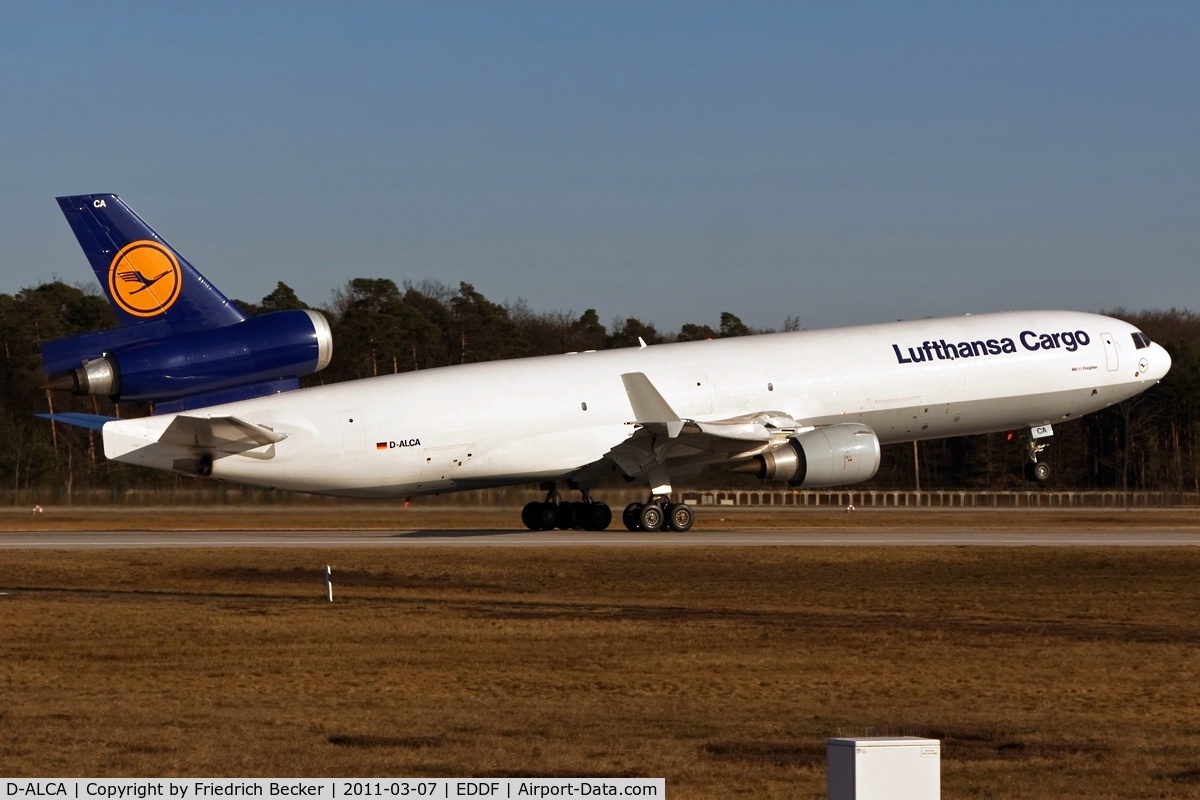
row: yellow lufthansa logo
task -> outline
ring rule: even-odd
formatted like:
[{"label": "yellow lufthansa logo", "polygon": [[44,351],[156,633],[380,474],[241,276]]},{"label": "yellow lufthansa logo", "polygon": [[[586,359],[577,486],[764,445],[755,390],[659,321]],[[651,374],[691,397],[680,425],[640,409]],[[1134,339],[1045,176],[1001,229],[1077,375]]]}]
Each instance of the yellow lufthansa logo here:
[{"label": "yellow lufthansa logo", "polygon": [[108,276],[108,288],[110,295],[121,309],[132,315],[140,317],[153,317],[165,312],[177,301],[182,285],[182,276],[178,261],[170,250],[161,244],[148,240],[140,240],[131,243],[122,248],[112,260]]}]

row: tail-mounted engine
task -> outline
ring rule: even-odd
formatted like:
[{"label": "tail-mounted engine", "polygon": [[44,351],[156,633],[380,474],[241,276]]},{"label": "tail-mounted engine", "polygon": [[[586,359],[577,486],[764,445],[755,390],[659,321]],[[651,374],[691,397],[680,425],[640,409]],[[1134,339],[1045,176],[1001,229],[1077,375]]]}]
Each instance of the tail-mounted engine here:
[{"label": "tail-mounted engine", "polygon": [[784,445],[756,456],[751,461],[734,468],[736,472],[750,473],[761,479],[787,481],[791,486],[816,488],[851,484],[867,480],[874,476],[880,466],[881,450],[878,438],[868,426],[857,423],[846,423],[816,428],[788,439]]},{"label": "tail-mounted engine", "polygon": [[123,401],[174,401],[203,395],[210,398],[224,390],[267,384],[314,374],[327,366],[332,356],[332,335],[327,321],[319,312],[292,309],[246,319],[236,324],[172,335],[151,325],[122,328],[50,343],[42,348],[47,371],[54,373],[45,388],[70,391],[78,395],[100,395]]}]

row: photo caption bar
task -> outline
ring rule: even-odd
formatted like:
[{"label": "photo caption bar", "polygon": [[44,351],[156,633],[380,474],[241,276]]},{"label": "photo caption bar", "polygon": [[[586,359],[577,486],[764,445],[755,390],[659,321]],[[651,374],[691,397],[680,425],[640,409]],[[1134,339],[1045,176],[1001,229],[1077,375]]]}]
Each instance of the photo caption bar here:
[{"label": "photo caption bar", "polygon": [[606,797],[665,798],[665,778],[350,778],[328,779],[266,778],[195,778],[59,779],[0,778],[1,798],[23,800],[54,798],[61,800],[145,800],[149,798],[174,798],[178,800],[196,800],[255,797],[291,799],[336,800],[355,798],[556,798]]}]

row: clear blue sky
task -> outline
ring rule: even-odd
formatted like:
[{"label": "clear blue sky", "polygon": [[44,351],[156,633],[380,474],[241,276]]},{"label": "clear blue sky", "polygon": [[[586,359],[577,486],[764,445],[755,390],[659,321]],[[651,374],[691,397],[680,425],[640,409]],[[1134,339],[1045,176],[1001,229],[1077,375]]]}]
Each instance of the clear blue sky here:
[{"label": "clear blue sky", "polygon": [[353,276],[468,281],[493,301],[524,299],[537,311],[598,311],[603,322],[628,314],[672,331],[685,321],[715,325],[724,309],[757,327],[778,327],[792,314],[807,328],[1015,308],[1200,308],[1200,3],[744,3],[61,2],[13,0],[0,18],[0,293],[50,280],[91,281],[90,271],[53,199],[58,194],[117,192],[229,295],[255,302],[282,280],[315,305]]}]

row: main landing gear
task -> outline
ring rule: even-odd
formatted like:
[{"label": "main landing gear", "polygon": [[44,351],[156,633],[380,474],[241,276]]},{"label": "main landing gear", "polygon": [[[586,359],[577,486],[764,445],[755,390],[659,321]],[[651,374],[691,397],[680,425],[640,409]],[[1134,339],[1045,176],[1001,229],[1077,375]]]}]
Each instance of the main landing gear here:
[{"label": "main landing gear", "polygon": [[[592,499],[588,491],[583,489],[581,502],[563,501],[555,485],[544,485],[548,492],[545,501],[528,503],[522,511],[522,521],[529,530],[578,529],[589,531],[602,531],[608,528],[614,515],[607,504]],[[689,505],[682,503],[671,503],[666,495],[658,495],[643,503],[632,503],[623,511],[622,522],[629,531],[655,531],[667,529],[678,532],[690,531],[694,522],[694,512]]]},{"label": "main landing gear", "polygon": [[670,503],[668,496],[653,496],[648,503],[633,503],[627,506],[622,515],[623,523],[629,531],[657,531],[666,528],[679,532],[684,532],[690,529],[694,522],[694,514],[690,506],[683,503]]},{"label": "main landing gear", "polygon": [[612,521],[612,511],[607,504],[593,500],[586,489],[582,491],[582,501],[575,502],[562,501],[559,492],[553,484],[547,487],[547,496],[544,502],[533,501],[527,504],[522,511],[522,521],[529,530],[578,529],[590,531],[601,531],[606,529]]}]

